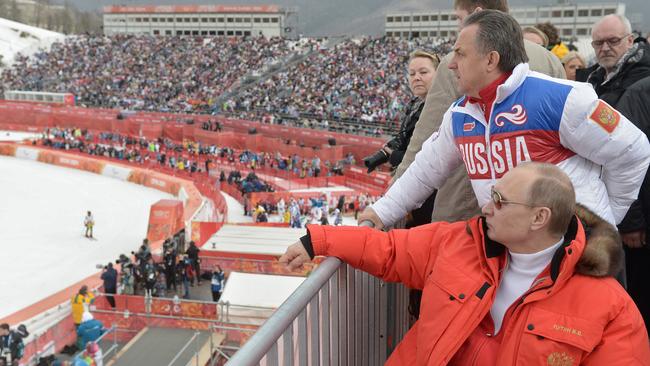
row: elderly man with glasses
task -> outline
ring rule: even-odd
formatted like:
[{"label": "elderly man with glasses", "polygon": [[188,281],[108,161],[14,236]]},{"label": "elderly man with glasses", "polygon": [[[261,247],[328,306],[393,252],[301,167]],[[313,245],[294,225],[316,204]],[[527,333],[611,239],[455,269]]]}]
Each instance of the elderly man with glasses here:
[{"label": "elderly man with glasses", "polygon": [[[577,80],[585,80],[592,84],[598,96],[624,115],[648,136],[650,131],[650,47],[644,38],[634,38],[629,20],[620,15],[607,15],[597,22],[592,28],[592,45],[595,51],[598,63],[592,67],[581,71],[582,77]],[[650,322],[650,293],[648,283],[650,276],[650,249],[646,239],[650,233],[650,177],[646,177],[640,190],[639,199],[633,203],[623,220],[618,225],[626,255],[626,271],[627,289],[639,308],[647,323]]]},{"label": "elderly man with glasses", "polygon": [[444,184],[458,166],[464,165],[479,205],[483,207],[490,197],[490,188],[498,178],[522,162],[535,161],[554,163],[567,173],[575,186],[578,201],[612,224],[619,223],[637,197],[650,160],[650,145],[645,135],[626,118],[596,95],[587,84],[552,78],[530,70],[519,25],[510,15],[494,10],[483,10],[470,15],[465,19],[453,50],[454,54],[448,66],[455,73],[459,89],[464,95],[452,104],[444,115],[439,131],[429,138],[404,174],[396,180],[384,195],[360,216],[360,220],[371,220],[377,228],[391,225],[422,204],[432,191]]},{"label": "elderly man with glasses", "polygon": [[624,15],[612,14],[604,17],[594,24],[592,31],[592,46],[595,52],[597,63],[590,68],[582,70],[577,78],[578,81],[586,81],[593,85],[600,99],[615,107],[626,89],[639,80],[650,75],[650,47],[645,39],[639,37],[635,43],[635,36],[632,31],[630,22]]},{"label": "elderly man with glasses", "polygon": [[509,171],[491,187],[491,197],[482,210],[483,216],[456,223],[438,222],[408,230],[394,230],[387,233],[366,228],[309,225],[307,235],[289,248],[279,261],[293,269],[298,268],[318,255],[334,256],[355,267],[388,281],[404,283],[408,287],[423,290],[420,318],[409,331],[388,360],[387,365],[650,365],[650,346],[642,317],[627,293],[611,276],[617,272],[622,262],[618,233],[614,227],[575,203],[575,192],[570,178],[557,165],[546,163],[525,163]]}]

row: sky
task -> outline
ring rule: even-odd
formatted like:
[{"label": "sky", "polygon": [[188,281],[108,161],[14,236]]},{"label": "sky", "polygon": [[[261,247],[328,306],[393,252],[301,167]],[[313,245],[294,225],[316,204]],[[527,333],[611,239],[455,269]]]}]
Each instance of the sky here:
[{"label": "sky", "polygon": [[[83,0],[68,0],[82,10],[101,10],[101,6],[117,4],[130,5],[155,4],[242,4],[246,5],[261,4],[275,4],[286,7],[294,7],[298,9],[297,19],[301,33],[310,36],[354,35],[359,34],[368,34],[379,35],[383,33],[384,17],[387,11],[402,10],[412,10],[451,9],[453,0],[303,0],[271,0],[267,1],[243,0],[109,0],[87,1]],[[638,28],[644,31],[650,31],[650,8],[647,0],[626,0],[627,8],[626,14],[631,17],[633,25],[639,24]],[[510,7],[523,6],[534,6],[554,4],[558,1],[540,0],[510,0]],[[594,3],[616,3],[616,1],[588,0],[577,0],[569,3],[589,4]]]}]

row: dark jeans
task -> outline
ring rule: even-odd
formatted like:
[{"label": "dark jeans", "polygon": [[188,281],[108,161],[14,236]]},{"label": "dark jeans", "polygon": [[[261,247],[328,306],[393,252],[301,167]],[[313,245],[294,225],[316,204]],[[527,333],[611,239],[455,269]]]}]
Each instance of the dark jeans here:
[{"label": "dark jeans", "polygon": [[116,289],[114,288],[112,289],[105,289],[106,297],[107,300],[113,309],[114,308],[116,307],[115,300],[113,296],[108,294],[116,294]]},{"label": "dark jeans", "polygon": [[166,288],[169,290],[173,289],[175,291],[177,290],[176,277],[176,270],[174,269],[170,271],[166,271],[165,275],[166,283]]},{"label": "dark jeans", "polygon": [[218,302],[220,300],[221,292],[217,292],[213,291],[212,293],[212,297],[214,302]]},{"label": "dark jeans", "polygon": [[200,267],[200,262],[197,260],[192,260],[192,264],[195,274],[194,278],[195,278],[197,283],[200,283],[201,281],[200,274],[201,276]]}]

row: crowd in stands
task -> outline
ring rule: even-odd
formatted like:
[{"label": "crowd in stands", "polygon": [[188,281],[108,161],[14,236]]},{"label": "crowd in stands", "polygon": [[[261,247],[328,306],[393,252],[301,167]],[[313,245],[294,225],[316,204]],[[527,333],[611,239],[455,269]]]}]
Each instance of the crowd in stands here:
[{"label": "crowd in stands", "polygon": [[[228,176],[227,180],[228,184],[235,184],[238,188],[238,190],[244,194],[255,192],[274,192],[273,187],[262,180],[253,172],[248,173],[245,178],[242,179],[241,172],[237,170],[231,170]],[[223,181],[223,177],[225,176],[225,172],[221,170],[220,181]]]},{"label": "crowd in stands", "polygon": [[[328,192],[316,197],[307,198],[290,196],[286,202],[283,197],[277,200],[263,199],[257,202],[251,202],[249,198],[245,195],[243,201],[244,215],[251,216],[254,222],[261,223],[267,222],[284,223],[293,228],[300,228],[308,224],[335,225],[343,225],[343,215],[354,215],[355,220],[359,213],[376,201],[379,197],[373,196],[368,193],[361,193],[357,195],[336,195]],[[278,215],[273,217],[270,215]]]},{"label": "crowd in stands", "polygon": [[[323,48],[316,40],[291,41],[278,38],[242,37],[162,37],[126,35],[102,36],[79,35],[54,44],[49,52],[39,52],[28,58],[18,56],[15,66],[2,72],[0,80],[0,94],[5,90],[64,92],[75,94],[79,106],[169,112],[210,113],[216,110],[239,117],[304,127],[328,129],[334,131],[380,136],[386,131],[397,129],[400,115],[410,99],[408,89],[404,87],[405,61],[411,51],[423,47],[438,53],[446,53],[452,45],[449,41],[403,40],[382,37],[347,40],[331,48]],[[234,95],[222,103],[217,103],[219,98],[283,63],[285,68]],[[286,62],[304,54],[309,56],[297,63]]]},{"label": "crowd in stands", "polygon": [[[323,163],[317,156],[311,159],[299,157],[296,153],[290,156],[283,156],[278,152],[254,152],[246,149],[237,151],[229,147],[220,147],[213,144],[205,144],[195,141],[187,141],[177,143],[167,138],[159,138],[154,140],[109,132],[94,133],[85,129],[75,128],[53,128],[45,130],[43,138],[38,142],[45,146],[65,150],[76,150],[91,155],[127,161],[133,163],[142,164],[152,162],[171,169],[193,173],[209,173],[216,159],[220,159],[232,163],[238,163],[250,170],[266,167],[291,174],[298,178],[338,175],[343,175],[344,167],[356,163],[353,154],[348,154],[343,160],[332,163],[328,160]],[[245,179],[241,181],[241,175],[235,183],[242,186],[242,192],[261,191],[268,191],[270,187],[260,182],[256,177],[251,180]],[[229,184],[233,180],[229,178]]]},{"label": "crowd in stands", "polygon": [[[398,122],[411,97],[405,82],[405,65],[409,54],[416,49],[427,49],[435,53],[446,54],[451,48],[451,42],[425,39],[405,40],[393,38],[363,38],[359,40],[347,40],[329,49],[322,49],[312,54],[303,61],[259,82],[256,86],[241,93],[223,104],[223,110],[242,110],[288,116],[307,127],[328,129],[331,121],[343,120],[369,122],[380,122],[384,128],[398,128]],[[347,128],[354,133],[353,124]],[[299,118],[306,115],[312,118]]]},{"label": "crowd in stands", "polygon": [[[208,112],[218,97],[230,88],[237,85],[241,78],[249,73],[267,68],[288,56],[302,51],[295,43],[279,38],[250,37],[246,38],[224,37],[205,38],[201,37],[165,37],[118,35],[108,37],[80,35],[66,38],[65,43],[55,43],[49,52],[39,52],[30,58],[18,57],[14,67],[2,73],[2,83],[6,90],[27,90],[71,93],[75,95],[79,106],[177,112]],[[309,41],[305,47],[310,48],[315,41]]]}]

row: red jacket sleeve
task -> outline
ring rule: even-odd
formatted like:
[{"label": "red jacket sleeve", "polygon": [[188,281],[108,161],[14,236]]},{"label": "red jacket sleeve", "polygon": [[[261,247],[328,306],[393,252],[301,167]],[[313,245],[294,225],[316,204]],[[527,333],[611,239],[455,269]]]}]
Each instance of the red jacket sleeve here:
[{"label": "red jacket sleeve", "polygon": [[364,227],[343,227],[312,225],[307,225],[310,235],[315,255],[332,256],[336,257],[356,268],[390,282],[400,282],[413,289],[423,289],[427,271],[434,263],[441,241],[451,231],[460,229],[464,231],[465,223],[452,224],[439,222],[407,230],[392,230],[388,233]]}]

